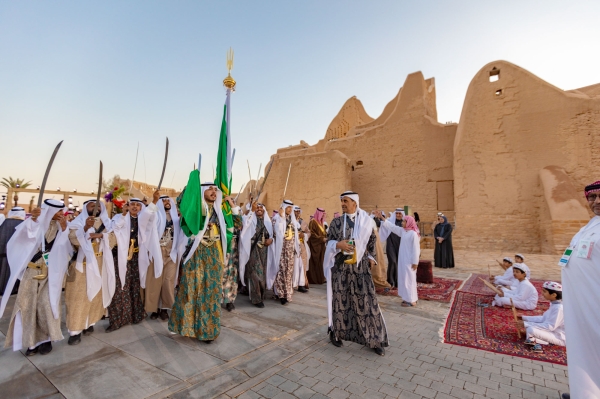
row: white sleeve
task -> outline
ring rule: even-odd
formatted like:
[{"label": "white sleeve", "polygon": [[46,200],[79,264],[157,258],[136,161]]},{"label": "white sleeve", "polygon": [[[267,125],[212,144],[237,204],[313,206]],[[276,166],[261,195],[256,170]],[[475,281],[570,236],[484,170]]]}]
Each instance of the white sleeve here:
[{"label": "white sleeve", "polygon": [[[410,258],[411,260],[411,264],[414,265],[418,265],[420,256],[420,245],[419,238],[417,234],[413,232],[409,237],[412,241]],[[403,228],[400,229],[404,230],[406,232]]]},{"label": "white sleeve", "polygon": [[151,202],[139,213],[138,217],[139,223],[139,227],[142,231],[142,237],[144,241],[147,241],[147,237],[150,237],[152,227],[155,227],[154,230],[156,230],[158,236],[158,229],[156,228],[156,222],[157,206]]},{"label": "white sleeve", "polygon": [[27,218],[23,223],[25,226],[27,230],[27,236],[32,239],[37,238],[41,223],[38,222],[33,220],[32,218]]},{"label": "white sleeve", "polygon": [[551,306],[542,316],[538,316],[528,317],[528,320],[524,320],[526,316],[523,316],[523,320],[525,321],[531,326],[539,328],[550,331],[553,331],[560,327],[564,326],[564,321],[562,309],[561,305],[555,306]]},{"label": "white sleeve", "polygon": [[383,232],[385,231],[387,233],[388,231],[393,233],[401,237],[402,237],[404,233],[406,233],[405,229],[392,223],[387,219],[381,223],[380,227],[380,231]]},{"label": "white sleeve", "polygon": [[496,276],[495,279],[495,283],[500,285],[511,286],[517,281],[513,278],[514,279],[508,279],[503,276]]},{"label": "white sleeve", "polygon": [[522,316],[523,321],[535,323],[541,323],[544,319],[544,315],[540,316],[524,316],[526,315]]}]

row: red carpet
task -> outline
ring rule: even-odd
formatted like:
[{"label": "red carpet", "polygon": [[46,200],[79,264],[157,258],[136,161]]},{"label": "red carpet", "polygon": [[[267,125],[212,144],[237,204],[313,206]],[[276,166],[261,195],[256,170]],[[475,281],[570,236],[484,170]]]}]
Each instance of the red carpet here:
[{"label": "red carpet", "polygon": [[[508,355],[566,365],[566,348],[552,345],[544,345],[544,353],[532,353],[527,346],[523,344],[524,337],[519,341],[513,319],[512,310],[496,307],[481,307],[477,306],[478,301],[490,305],[493,297],[489,294],[479,294],[462,291],[457,291],[444,327],[444,339],[446,343],[475,348]],[[518,314],[529,315],[535,315],[540,314],[548,308],[548,302],[540,303],[537,311],[524,311],[518,310]],[[473,289],[474,283],[469,287],[462,288]]]},{"label": "red carpet", "polygon": [[[453,293],[462,282],[461,280],[438,278],[434,277],[434,283],[430,284],[418,283],[418,294],[419,300],[428,300],[449,303],[452,299]],[[388,296],[398,296],[398,292],[396,288],[386,291],[382,288],[376,288],[377,294]]]}]

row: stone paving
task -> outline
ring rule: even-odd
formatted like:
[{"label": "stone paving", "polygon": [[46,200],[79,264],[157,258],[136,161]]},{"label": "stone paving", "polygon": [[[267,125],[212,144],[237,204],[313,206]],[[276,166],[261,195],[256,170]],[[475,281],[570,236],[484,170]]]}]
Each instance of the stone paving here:
[{"label": "stone paving", "polygon": [[[343,348],[336,348],[328,342],[325,286],[313,286],[308,294],[295,293],[293,302],[285,306],[269,299],[264,310],[253,307],[245,296],[239,296],[234,313],[223,311],[221,336],[211,345],[168,333],[165,322],[148,320],[134,326],[127,326],[109,334],[105,333],[106,321],[100,322],[92,336],[84,337],[78,346],[68,346],[66,339],[55,344],[50,355],[27,357],[8,348],[0,351],[0,398],[241,398],[433,398],[437,399],[520,398],[559,398],[559,393],[569,392],[566,367],[441,343],[440,332],[450,305],[422,300],[416,308],[402,308],[398,297],[379,297],[388,329],[390,345],[384,358],[359,345],[345,342]],[[438,276],[466,278],[472,272],[487,273],[487,260],[490,255],[457,252],[458,267],[453,270],[434,270]],[[534,278],[552,278],[554,258],[537,255],[540,267],[534,269]],[[4,318],[0,319],[0,346],[4,342],[14,296]],[[430,255],[424,250],[423,259]]]}]

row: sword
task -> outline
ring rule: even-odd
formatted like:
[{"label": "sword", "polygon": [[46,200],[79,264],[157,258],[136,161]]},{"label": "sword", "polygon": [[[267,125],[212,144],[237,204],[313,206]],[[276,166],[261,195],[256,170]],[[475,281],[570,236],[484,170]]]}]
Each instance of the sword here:
[{"label": "sword", "polygon": [[257,178],[255,182],[254,189],[255,192],[257,189],[258,182],[260,175],[260,174],[262,167],[262,162],[259,167]]},{"label": "sword", "polygon": [[139,140],[138,143],[136,152],[136,156],[133,174],[132,178],[128,192],[128,199],[132,198],[131,197],[131,192],[133,185],[134,180],[135,178],[135,174],[137,166],[137,163],[139,151]]},{"label": "sword", "polygon": [[93,217],[96,217],[100,204],[100,198],[101,194],[102,184],[103,166],[102,161],[100,161],[99,176],[98,191],[96,200],[93,213]]},{"label": "sword", "polygon": [[284,190],[282,202],[285,200],[285,195],[286,193],[289,180],[289,178],[291,170],[291,163],[290,163],[287,176],[286,183]]},{"label": "sword", "polygon": [[239,196],[243,190],[243,189],[245,185],[246,184],[242,184],[242,185],[239,192],[238,193],[234,200],[234,201],[237,205],[237,201]]},{"label": "sword", "polygon": [[267,179],[270,172],[271,168],[273,164],[273,159],[269,164],[268,169],[266,169],[265,177],[264,178],[261,187],[260,191],[258,193],[256,200],[258,201],[259,198],[263,190]]},{"label": "sword", "polygon": [[42,204],[43,199],[43,195],[49,174],[50,171],[55,158],[63,142],[62,140],[55,148],[53,153],[48,164],[40,189],[38,199],[37,207],[40,208]]},{"label": "sword", "polygon": [[166,141],[165,155],[164,162],[161,177],[159,183],[157,187],[157,190],[160,190],[164,176],[166,168],[168,158],[169,140],[167,136]]},{"label": "sword", "polygon": [[249,183],[250,187],[249,195],[252,196],[252,191],[251,180],[252,180],[251,176],[251,172],[249,162],[249,160],[247,160],[249,176],[249,180],[248,185]]}]

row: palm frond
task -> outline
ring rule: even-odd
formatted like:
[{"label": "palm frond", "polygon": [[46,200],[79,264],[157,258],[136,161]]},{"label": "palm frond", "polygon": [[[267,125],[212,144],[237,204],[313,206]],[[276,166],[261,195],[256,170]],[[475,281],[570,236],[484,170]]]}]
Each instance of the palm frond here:
[{"label": "palm frond", "polygon": [[21,179],[19,178],[13,179],[12,176],[7,177],[9,178],[4,178],[0,181],[0,185],[8,189],[9,188],[26,188],[30,186],[31,185],[31,181],[25,182],[25,179]]}]

